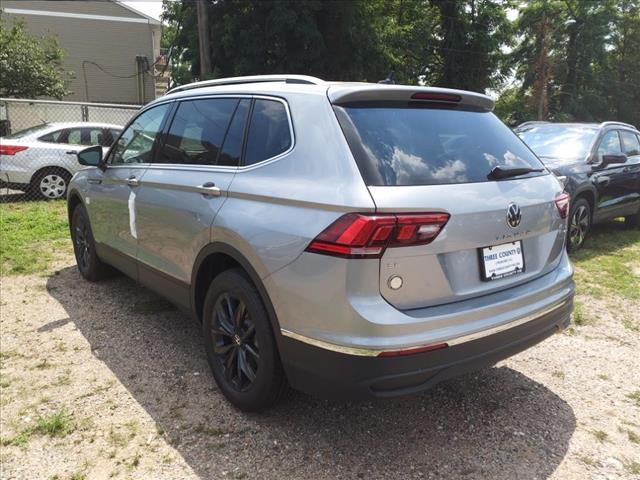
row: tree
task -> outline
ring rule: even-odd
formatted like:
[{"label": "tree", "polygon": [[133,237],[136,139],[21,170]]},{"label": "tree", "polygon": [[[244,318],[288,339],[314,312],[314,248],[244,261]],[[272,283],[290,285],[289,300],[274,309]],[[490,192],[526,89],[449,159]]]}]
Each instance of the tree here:
[{"label": "tree", "polygon": [[14,22],[11,26],[7,26],[0,20],[0,96],[11,97],[33,98],[42,96],[60,98],[70,93],[66,90],[65,72],[62,66],[63,52],[53,38],[35,38],[27,35],[21,22]]}]

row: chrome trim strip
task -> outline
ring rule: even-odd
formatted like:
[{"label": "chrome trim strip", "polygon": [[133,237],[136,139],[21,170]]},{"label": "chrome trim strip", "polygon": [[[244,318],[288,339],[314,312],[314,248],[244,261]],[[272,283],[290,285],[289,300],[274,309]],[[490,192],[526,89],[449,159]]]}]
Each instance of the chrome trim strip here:
[{"label": "chrome trim strip", "polygon": [[[441,342],[446,342],[449,346],[453,346],[479,339],[488,336],[519,326],[560,309],[570,302],[571,298],[566,298],[550,306],[516,320],[485,330],[447,340],[441,340]],[[424,347],[432,344],[401,347],[393,350],[385,350],[350,347],[330,343],[304,336],[285,329],[281,328],[282,335],[323,349],[340,353],[352,355],[374,357],[385,351],[395,351],[403,349],[410,349]],[[432,343],[440,343],[440,341]]]}]

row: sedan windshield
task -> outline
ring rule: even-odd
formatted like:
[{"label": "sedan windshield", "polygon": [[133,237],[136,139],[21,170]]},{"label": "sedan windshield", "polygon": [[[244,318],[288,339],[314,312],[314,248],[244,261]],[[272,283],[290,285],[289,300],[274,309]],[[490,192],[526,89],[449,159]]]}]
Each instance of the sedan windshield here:
[{"label": "sedan windshield", "polygon": [[571,125],[563,125],[544,124],[540,125],[532,125],[515,131],[534,152],[539,158],[561,159],[559,160],[585,158],[589,152],[589,149],[597,133],[597,129],[590,127]]}]

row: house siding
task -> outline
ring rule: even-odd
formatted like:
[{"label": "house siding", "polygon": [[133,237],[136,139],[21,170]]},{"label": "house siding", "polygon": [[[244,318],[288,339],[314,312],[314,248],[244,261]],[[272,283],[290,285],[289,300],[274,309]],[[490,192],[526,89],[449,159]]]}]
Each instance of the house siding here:
[{"label": "house siding", "polygon": [[[73,92],[64,100],[135,104],[148,102],[155,98],[155,82],[151,73],[143,73],[145,96],[141,100],[139,92],[136,55],[147,57],[149,67],[155,60],[154,44],[159,45],[160,26],[146,22],[131,22],[26,14],[15,14],[3,12],[3,19],[8,22],[17,19],[24,21],[26,30],[33,36],[48,36],[56,38],[66,54],[63,63],[66,71],[73,72],[73,78],[69,79],[68,88]],[[147,20],[113,1],[8,1],[2,0],[2,9],[17,9],[121,17],[131,19]]]}]

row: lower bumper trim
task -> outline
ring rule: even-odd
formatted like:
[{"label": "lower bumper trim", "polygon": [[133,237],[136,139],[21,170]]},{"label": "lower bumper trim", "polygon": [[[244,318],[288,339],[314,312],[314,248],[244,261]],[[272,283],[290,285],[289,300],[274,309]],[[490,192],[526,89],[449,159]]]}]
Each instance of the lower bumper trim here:
[{"label": "lower bumper trim", "polygon": [[[445,339],[437,343],[445,343],[449,346],[457,345],[472,341],[514,328],[562,309],[568,304],[572,302],[572,298],[566,298],[543,309],[515,320],[493,327],[450,339]],[[387,352],[395,351],[401,349],[415,349],[417,350],[430,347],[432,344],[427,344],[403,346],[392,349],[371,349],[345,346],[331,343],[311,338],[285,329],[281,329],[282,335],[322,349],[344,354],[369,357],[376,357]]]}]

